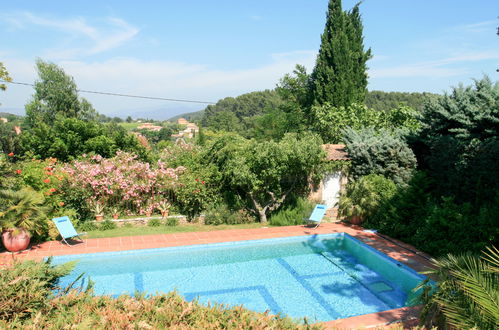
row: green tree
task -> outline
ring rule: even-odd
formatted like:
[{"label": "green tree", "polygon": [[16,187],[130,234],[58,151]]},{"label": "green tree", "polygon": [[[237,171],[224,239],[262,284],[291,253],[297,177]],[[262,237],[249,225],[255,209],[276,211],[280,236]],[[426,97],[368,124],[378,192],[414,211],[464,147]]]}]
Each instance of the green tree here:
[{"label": "green tree", "polygon": [[204,110],[202,122],[203,126],[219,130],[235,131],[241,133],[246,132],[245,119],[265,113],[269,109],[276,108],[282,101],[275,91],[271,90],[265,90],[243,94],[234,98],[228,97],[218,101],[215,105],[210,105]]},{"label": "green tree", "polygon": [[340,0],[329,0],[325,29],[321,37],[321,44],[315,67],[311,76],[311,91],[313,104],[320,105],[329,103],[334,107],[347,107],[354,103],[363,103],[367,92],[367,69],[366,62],[371,56],[371,50],[364,51],[362,34],[363,30],[358,3],[350,12],[343,12]]},{"label": "green tree", "polygon": [[421,133],[418,137],[425,147],[418,150],[418,159],[422,159],[424,168],[429,169],[428,173],[438,184],[435,188],[435,194],[439,196],[458,196],[461,200],[480,203],[493,201],[499,188],[499,137],[499,83],[493,83],[487,76],[480,80],[476,80],[473,86],[461,86],[454,88],[452,92],[427,103],[423,113]]},{"label": "green tree", "polygon": [[384,130],[376,131],[371,128],[362,129],[357,131],[350,128],[345,131],[345,139],[346,149],[351,159],[351,166],[350,173],[353,178],[358,178],[365,175],[374,174],[382,175],[400,184],[408,182],[411,178],[412,174],[416,167],[417,163],[416,158],[414,154],[402,137],[395,135],[391,132]]},{"label": "green tree", "polygon": [[347,128],[360,129],[366,127],[374,127],[377,129],[383,127],[383,112],[374,111],[361,104],[352,104],[346,107],[342,106],[338,107],[334,107],[329,103],[322,105],[313,105],[310,111],[314,119],[309,126],[316,132],[319,133],[324,141],[330,143],[338,143],[343,142],[343,131]]},{"label": "green tree", "polygon": [[50,157],[54,157],[62,161],[67,161],[78,157],[85,153],[94,153],[99,154],[104,157],[113,157],[118,150],[128,151],[137,154],[140,158],[144,160],[148,159],[148,153],[133,134],[128,133],[123,127],[115,123],[111,123],[104,125],[94,121],[86,121],[74,118],[67,118],[58,116],[52,126],[42,122],[35,127],[25,131],[21,136],[20,144],[25,153],[38,158],[44,159]]},{"label": "green tree", "polygon": [[[12,80],[7,70],[2,62],[0,62],[0,80],[2,80],[6,82],[8,82],[12,81]],[[0,83],[0,90],[5,91],[7,87],[6,84],[2,83]],[[1,106],[1,102],[0,104]]]},{"label": "green tree", "polygon": [[65,73],[64,70],[55,64],[43,61],[39,59],[36,63],[39,79],[34,86],[35,92],[31,100],[26,106],[26,117],[25,122],[30,127],[36,127],[41,121],[51,126],[58,115],[69,118],[74,118],[86,120],[93,120],[97,115],[91,104],[86,99],[78,97],[77,87],[73,78]]},{"label": "green tree", "polygon": [[[0,79],[6,82],[8,82],[12,81],[12,80],[7,70],[2,62],[0,62]],[[4,83],[0,83],[0,90],[1,90],[5,91],[7,87],[6,86]]]},{"label": "green tree", "polygon": [[220,174],[220,182],[222,189],[230,191],[239,196],[246,206],[248,210],[258,217],[262,223],[266,223],[268,215],[279,208],[290,195],[303,195],[308,191],[311,178],[317,181],[325,151],[320,148],[321,142],[319,137],[310,133],[301,135],[287,133],[280,142],[270,141],[259,142],[255,140],[248,140],[236,135],[226,135],[216,141],[207,153],[207,158],[211,164],[215,164]]}]

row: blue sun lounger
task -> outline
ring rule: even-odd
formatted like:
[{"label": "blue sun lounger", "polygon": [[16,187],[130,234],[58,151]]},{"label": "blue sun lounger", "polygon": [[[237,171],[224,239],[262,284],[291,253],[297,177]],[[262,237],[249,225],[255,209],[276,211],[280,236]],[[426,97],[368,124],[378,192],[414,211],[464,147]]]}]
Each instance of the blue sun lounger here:
[{"label": "blue sun lounger", "polygon": [[75,229],[68,216],[62,216],[64,217],[53,218],[52,220],[56,226],[62,238],[62,241],[68,245],[68,246],[72,246],[65,240],[70,238],[77,237],[82,241],[83,241],[80,235],[84,235],[87,233],[77,233]]},{"label": "blue sun lounger", "polygon": [[314,229],[318,227],[320,224],[326,212],[327,208],[327,206],[322,204],[317,204],[311,214],[309,218],[304,220],[309,224],[312,223],[316,223]]}]

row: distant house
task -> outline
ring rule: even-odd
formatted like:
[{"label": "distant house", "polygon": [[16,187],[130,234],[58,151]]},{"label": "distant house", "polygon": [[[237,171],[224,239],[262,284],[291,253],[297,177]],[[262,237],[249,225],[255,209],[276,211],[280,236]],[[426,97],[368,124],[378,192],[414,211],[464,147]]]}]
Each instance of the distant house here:
[{"label": "distant house", "polygon": [[136,128],[138,129],[142,129],[152,131],[160,131],[162,128],[162,126],[158,126],[151,123],[143,123]]},{"label": "distant house", "polygon": [[193,138],[199,131],[199,127],[195,124],[188,121],[184,118],[180,118],[177,120],[177,124],[185,126],[185,129],[184,129],[178,132],[180,133],[174,134],[171,136],[174,138]]},{"label": "distant house", "polygon": [[0,122],[7,123],[8,121],[8,119],[3,117],[0,117]]},{"label": "distant house", "polygon": [[[332,219],[337,219],[337,203],[339,199],[340,192],[344,191],[347,181],[347,176],[340,171],[336,171],[325,175],[325,176],[318,186],[313,187],[311,194],[309,195],[309,199],[315,201],[320,202],[326,205],[328,209],[326,216]],[[321,146],[326,152],[326,159],[331,162],[349,160],[344,144],[325,144]]]}]

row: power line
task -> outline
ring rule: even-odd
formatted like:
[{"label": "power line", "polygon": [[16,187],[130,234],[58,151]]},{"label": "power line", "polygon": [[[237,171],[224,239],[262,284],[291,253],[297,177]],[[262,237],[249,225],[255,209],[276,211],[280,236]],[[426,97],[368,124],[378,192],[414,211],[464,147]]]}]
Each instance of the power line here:
[{"label": "power line", "polygon": [[[146,96],[135,95],[127,94],[104,92],[85,90],[81,90],[77,89],[77,92],[85,93],[89,93],[102,95],[117,96],[122,97],[137,98],[144,99],[159,100],[177,102],[197,103],[204,104],[215,104],[215,102],[205,101],[194,100],[178,99],[158,97]],[[19,82],[2,80],[0,78],[0,82],[5,82],[5,83],[21,85],[30,86],[35,86],[34,84],[28,83]]]}]

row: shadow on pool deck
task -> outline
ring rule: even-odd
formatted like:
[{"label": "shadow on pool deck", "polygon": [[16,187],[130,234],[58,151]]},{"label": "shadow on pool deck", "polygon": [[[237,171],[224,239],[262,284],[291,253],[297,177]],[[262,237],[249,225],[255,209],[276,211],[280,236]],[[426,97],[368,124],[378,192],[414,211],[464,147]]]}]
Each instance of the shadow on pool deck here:
[{"label": "shadow on pool deck", "polygon": [[[387,240],[372,233],[363,231],[361,227],[335,223],[323,223],[316,229],[303,226],[295,226],[243,229],[237,229],[203,232],[194,232],[107,238],[86,239],[69,247],[59,241],[52,241],[34,245],[28,250],[16,253],[0,252],[0,268],[10,265],[14,259],[27,259],[40,260],[48,256],[105,252],[178,246],[261,239],[295,236],[322,234],[345,232],[376,249],[419,272],[431,268],[431,263],[427,260],[428,256],[418,251],[413,247],[393,239]],[[343,328],[347,329],[363,327],[385,326],[403,320],[414,323],[419,313],[418,307],[405,307],[397,309],[322,323],[327,327]]]}]

